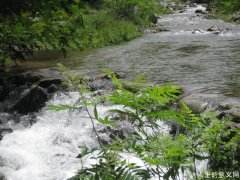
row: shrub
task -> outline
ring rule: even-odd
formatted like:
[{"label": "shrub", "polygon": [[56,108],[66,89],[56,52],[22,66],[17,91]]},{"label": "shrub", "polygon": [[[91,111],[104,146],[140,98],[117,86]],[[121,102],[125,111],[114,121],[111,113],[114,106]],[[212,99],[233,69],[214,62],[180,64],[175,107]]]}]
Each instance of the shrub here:
[{"label": "shrub", "polygon": [[[210,170],[221,171],[228,171],[237,170],[239,166],[239,149],[240,145],[239,140],[240,133],[239,129],[228,129],[230,121],[227,119],[221,121],[217,119],[215,114],[211,113],[202,115],[198,114],[193,114],[184,102],[178,101],[178,96],[181,92],[181,88],[171,85],[155,86],[151,87],[142,85],[143,88],[133,92],[125,89],[112,72],[105,70],[105,72],[112,80],[118,89],[114,91],[106,98],[113,105],[121,105],[123,109],[110,109],[110,113],[116,113],[127,116],[135,131],[132,135],[124,139],[117,139],[112,143],[104,146],[98,138],[100,148],[90,149],[82,146],[82,151],[78,156],[81,160],[85,155],[95,153],[95,157],[99,162],[88,167],[83,167],[73,179],[121,179],[125,180],[132,179],[149,179],[154,176],[160,179],[176,179],[180,173],[184,174],[187,170],[190,178],[198,179],[198,175],[196,164],[197,160],[209,159],[210,165]],[[107,117],[99,117],[97,107],[96,101],[83,95],[83,89],[80,84],[80,91],[82,104],[86,107],[81,109],[87,111],[97,137],[99,137],[94,125],[94,120],[106,126],[113,126],[117,123]],[[162,127],[158,124],[159,120],[170,122],[174,121],[179,124],[179,128],[185,131],[178,131],[174,136],[160,132]],[[144,162],[145,167],[140,167],[125,161],[121,157],[122,152],[127,153],[131,153],[136,156]],[[52,109],[60,110],[68,108],[72,110],[78,108],[68,105],[51,106]],[[89,104],[93,105],[94,112],[90,113],[87,107]],[[79,85],[70,75],[70,78],[79,89]],[[179,104],[177,109],[176,103]],[[142,78],[139,79],[142,83]]]}]

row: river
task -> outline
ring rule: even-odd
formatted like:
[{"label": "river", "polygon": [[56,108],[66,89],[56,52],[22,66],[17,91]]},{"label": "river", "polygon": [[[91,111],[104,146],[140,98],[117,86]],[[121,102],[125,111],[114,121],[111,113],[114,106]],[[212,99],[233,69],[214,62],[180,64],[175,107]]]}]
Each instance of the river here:
[{"label": "river", "polygon": [[[128,43],[119,46],[109,47],[83,52],[74,52],[69,55],[68,59],[62,62],[66,65],[77,71],[81,71],[91,73],[99,73],[103,67],[111,70],[122,71],[130,78],[134,73],[139,74],[145,74],[147,79],[152,83],[161,84],[167,82],[172,82],[176,84],[195,91],[220,94],[232,96],[240,97],[240,91],[238,90],[240,86],[240,26],[231,23],[227,23],[220,20],[213,20],[205,19],[202,14],[198,16],[193,12],[198,8],[188,8],[186,12],[162,16],[158,23],[168,30],[167,32],[149,33]],[[0,142],[0,173],[10,180],[64,180],[74,175],[81,166],[79,159],[76,158],[79,152],[79,146],[85,145],[90,146],[96,146],[96,141],[92,131],[91,124],[85,115],[77,112],[67,111],[54,112],[49,110],[45,107],[36,115],[36,123],[31,126],[24,125],[26,119],[31,118],[27,115],[22,117],[19,124],[14,123],[11,116],[7,121],[9,126],[14,126],[14,132],[6,134]],[[68,94],[61,93],[54,96],[48,103],[53,104],[74,104],[78,98],[78,93],[72,92]],[[217,26],[223,30],[218,34],[205,31],[212,26]],[[101,106],[100,110],[101,115],[106,113],[107,107]],[[1,118],[10,116],[2,113]],[[197,29],[201,30],[194,33],[192,32]]]}]

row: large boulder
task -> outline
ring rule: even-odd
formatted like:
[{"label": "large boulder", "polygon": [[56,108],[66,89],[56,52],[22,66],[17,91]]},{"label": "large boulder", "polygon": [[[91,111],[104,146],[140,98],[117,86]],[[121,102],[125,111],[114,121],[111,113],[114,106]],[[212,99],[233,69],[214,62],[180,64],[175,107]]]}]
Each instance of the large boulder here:
[{"label": "large boulder", "polygon": [[11,111],[16,111],[21,114],[27,114],[31,112],[35,112],[40,110],[45,104],[45,103],[48,99],[48,95],[45,90],[37,85],[35,86],[33,86],[28,93],[27,93],[21,98],[18,101],[11,109]]},{"label": "large boulder", "polygon": [[28,73],[21,73],[23,74],[18,74],[10,75],[7,79],[9,83],[20,86],[23,85],[32,84],[38,81],[42,78],[44,77],[41,75],[32,75]]},{"label": "large boulder", "polygon": [[19,98],[18,95],[22,93],[24,91],[29,88],[34,84],[44,88],[48,88],[53,84],[57,85],[57,87],[61,83],[63,78],[60,73],[57,69],[40,69],[42,70],[23,72],[25,73],[1,73],[0,76],[0,102],[7,100],[14,99],[14,100]]},{"label": "large boulder", "polygon": [[52,85],[61,85],[62,81],[62,79],[60,78],[45,78],[40,80],[35,84],[43,88],[48,88]]}]

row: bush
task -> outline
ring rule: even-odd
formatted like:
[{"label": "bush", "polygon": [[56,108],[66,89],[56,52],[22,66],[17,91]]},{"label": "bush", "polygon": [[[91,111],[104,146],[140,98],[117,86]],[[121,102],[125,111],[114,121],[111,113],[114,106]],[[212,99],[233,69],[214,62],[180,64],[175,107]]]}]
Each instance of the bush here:
[{"label": "bush", "polygon": [[116,19],[124,19],[133,21],[135,24],[139,25],[150,24],[149,19],[150,15],[154,14],[154,13],[158,14],[162,14],[167,12],[167,10],[161,6],[157,0],[141,0],[143,1],[135,0],[105,0],[104,3],[105,7],[109,10],[109,13],[113,15]]},{"label": "bush", "polygon": [[[66,56],[66,49],[69,48],[78,46],[78,44],[75,40],[75,28],[83,26],[81,10],[74,1],[63,2],[57,1],[33,1],[25,7],[20,6],[16,10],[14,5],[12,8],[14,9],[1,9],[0,14],[0,59],[0,63],[4,65],[1,66],[3,71],[5,64],[4,66],[5,61],[9,58],[17,62],[17,60],[21,61],[25,60],[25,57],[33,54],[34,50],[49,49],[56,49],[61,51]],[[3,0],[2,4],[8,8],[9,3],[16,1],[11,1],[7,3]],[[23,1],[23,4],[27,2],[29,1]],[[7,14],[2,14],[4,12]]]},{"label": "bush", "polygon": [[[117,139],[111,144],[105,145],[98,139],[99,144],[99,148],[88,149],[87,147],[82,147],[81,152],[78,157],[81,159],[95,152],[96,154],[94,157],[98,160],[97,163],[87,167],[83,167],[79,172],[77,176],[71,179],[106,179],[113,180],[117,179],[121,180],[134,179],[150,179],[157,176],[160,179],[177,179],[182,171],[183,175],[187,170],[190,174],[188,178],[196,179],[200,178],[196,168],[196,160],[210,159],[210,170],[227,172],[239,169],[239,154],[240,142],[239,144],[240,133],[239,129],[230,129],[231,122],[227,119],[221,120],[217,119],[215,113],[203,114],[195,114],[188,108],[184,102],[178,101],[178,96],[181,92],[181,88],[170,84],[166,85],[149,87],[142,84],[142,88],[134,92],[125,89],[123,84],[118,81],[113,72],[105,70],[118,89],[114,91],[106,98],[113,105],[120,105],[122,109],[110,109],[109,112],[123,115],[128,118],[134,130],[133,134],[124,139]],[[93,99],[83,95],[84,85],[76,83],[75,79],[71,77],[78,90],[80,88],[81,101],[84,107],[81,106],[81,110],[87,111],[92,122],[96,121],[102,125],[113,126],[117,123],[107,117],[99,117],[97,107],[97,101]],[[158,123],[159,120],[169,122],[174,122],[179,125],[176,134],[172,135],[161,133],[161,127]],[[126,161],[121,156],[122,151],[124,153],[130,153],[142,160],[144,167],[140,167]],[[59,110],[68,108],[72,110],[78,107],[64,105],[60,106],[51,106],[51,109]],[[93,105],[93,113],[89,112],[88,104]],[[142,78],[137,78],[134,83],[142,83]],[[93,122],[93,128],[97,138],[99,136]]]},{"label": "bush", "polygon": [[[167,12],[157,2],[157,0],[144,0],[140,1],[136,0],[100,0],[96,1],[86,0],[82,1],[76,0],[65,0],[61,1],[57,0],[49,1],[45,0],[41,1],[32,0],[30,4],[28,0],[23,0],[19,5],[19,1],[13,0],[8,1],[4,0],[0,2],[0,71],[4,69],[6,60],[11,59],[17,63],[17,61],[24,61],[26,56],[31,56],[35,50],[43,50],[48,49],[61,51],[65,57],[67,50],[68,49],[99,47],[110,45],[118,44],[122,42],[128,41],[139,36],[141,28],[151,25],[149,21],[149,15],[156,13],[160,13]],[[92,7],[97,7],[98,9],[92,9]],[[15,2],[18,6],[14,6]],[[98,10],[101,6],[102,10]]]},{"label": "bush", "polygon": [[137,28],[132,22],[125,20],[116,20],[108,14],[104,12],[99,13],[85,16],[84,17],[84,27],[77,30],[77,32],[80,42],[82,48],[99,47],[110,45],[118,44],[123,42],[128,41],[139,36],[141,34],[140,33]]}]

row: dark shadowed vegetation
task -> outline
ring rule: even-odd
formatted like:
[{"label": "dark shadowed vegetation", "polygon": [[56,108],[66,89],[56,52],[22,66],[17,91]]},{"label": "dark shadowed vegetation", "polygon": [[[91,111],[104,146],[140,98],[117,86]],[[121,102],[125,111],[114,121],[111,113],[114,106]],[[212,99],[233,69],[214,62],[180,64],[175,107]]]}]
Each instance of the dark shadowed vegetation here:
[{"label": "dark shadowed vegetation", "polygon": [[34,51],[39,50],[53,49],[61,51],[65,57],[68,48],[76,49],[80,49],[98,47],[109,45],[118,44],[132,39],[138,37],[141,33],[141,29],[150,25],[149,16],[155,13],[163,13],[167,11],[159,5],[158,1],[154,0],[149,1],[145,0],[140,1],[120,0],[100,0],[96,1],[86,0],[82,1],[74,0],[56,0],[50,1],[44,0],[40,1],[32,0],[26,0],[22,1],[12,0],[8,1],[4,0],[0,2],[0,64],[1,70],[4,70],[7,60],[12,59],[16,63],[19,61],[24,61],[26,57],[33,55]]}]

